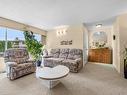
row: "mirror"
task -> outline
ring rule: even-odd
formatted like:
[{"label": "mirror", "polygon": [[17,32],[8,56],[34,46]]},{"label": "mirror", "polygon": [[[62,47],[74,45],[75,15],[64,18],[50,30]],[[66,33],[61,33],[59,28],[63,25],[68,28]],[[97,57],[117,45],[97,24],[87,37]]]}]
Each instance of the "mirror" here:
[{"label": "mirror", "polygon": [[99,48],[105,47],[105,46],[107,42],[107,34],[105,32],[101,31],[99,32],[97,32],[93,33],[92,37],[93,41],[92,39],[93,45],[94,47]]}]

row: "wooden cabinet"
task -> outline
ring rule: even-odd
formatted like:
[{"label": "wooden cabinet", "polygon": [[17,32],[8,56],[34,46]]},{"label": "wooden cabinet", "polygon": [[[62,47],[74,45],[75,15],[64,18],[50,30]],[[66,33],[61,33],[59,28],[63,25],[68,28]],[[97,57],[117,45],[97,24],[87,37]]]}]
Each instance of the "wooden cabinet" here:
[{"label": "wooden cabinet", "polygon": [[90,49],[89,52],[89,61],[92,62],[97,62],[111,64],[112,62],[112,53],[111,49],[105,48],[101,48],[99,49]]}]

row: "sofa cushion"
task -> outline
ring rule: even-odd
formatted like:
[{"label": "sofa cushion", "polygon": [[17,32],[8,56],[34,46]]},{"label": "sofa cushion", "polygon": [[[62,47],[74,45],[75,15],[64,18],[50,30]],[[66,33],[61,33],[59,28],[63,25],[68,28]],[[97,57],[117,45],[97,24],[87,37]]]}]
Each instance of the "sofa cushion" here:
[{"label": "sofa cushion", "polygon": [[67,60],[68,59],[74,59],[73,55],[74,56],[75,55],[71,54],[68,54]]},{"label": "sofa cushion", "polygon": [[52,54],[53,58],[58,58],[59,57],[59,53],[54,53],[56,54]]},{"label": "sofa cushion", "polygon": [[11,48],[5,51],[5,56],[6,60],[4,61],[11,62],[16,62],[18,64],[26,62],[26,60],[30,59],[29,58],[28,51],[24,48]]},{"label": "sofa cushion", "polygon": [[52,54],[59,53],[60,53],[60,49],[51,49],[50,53]]},{"label": "sofa cushion", "polygon": [[71,69],[78,68],[78,64],[79,65],[77,61],[75,60],[69,59],[64,60],[62,61],[62,65],[64,65]]},{"label": "sofa cushion", "polygon": [[69,54],[60,54],[59,57],[60,58],[66,59],[68,55]]},{"label": "sofa cushion", "polygon": [[52,67],[53,65],[53,58],[43,58],[44,66],[48,66]]},{"label": "sofa cushion", "polygon": [[26,64],[21,64],[17,65],[17,68],[23,68],[24,69],[30,66],[34,66],[34,64],[32,63],[24,63]]},{"label": "sofa cushion", "polygon": [[77,58],[81,58],[82,56],[82,50],[80,49],[71,49],[70,48],[69,53],[67,58],[69,59],[73,59],[73,60]]},{"label": "sofa cushion", "polygon": [[60,49],[51,49],[50,54],[49,55],[54,57],[52,58],[58,58],[60,53]]},{"label": "sofa cushion", "polygon": [[44,58],[44,66],[54,67],[55,66],[60,65],[63,60],[63,58]]},{"label": "sofa cushion", "polygon": [[80,49],[70,49],[69,52],[69,54],[73,54],[77,55],[82,54],[82,50]]},{"label": "sofa cushion", "polygon": [[[26,64],[20,64],[14,67],[13,67],[13,72],[17,72],[18,73],[18,72],[24,72],[25,74],[26,72],[31,72],[31,69],[34,68],[34,64],[31,63],[26,63]],[[17,72],[17,71],[19,71]],[[22,75],[22,74],[21,75]]]},{"label": "sofa cushion", "polygon": [[51,61],[55,58],[44,58],[42,59],[46,61],[49,60],[50,61],[51,59]]},{"label": "sofa cushion", "polygon": [[73,58],[74,59],[82,58],[82,55],[74,55]]},{"label": "sofa cushion", "polygon": [[65,59],[59,58],[44,58],[45,61],[48,61],[46,60],[51,61],[63,61]]},{"label": "sofa cushion", "polygon": [[65,63],[63,62],[68,63],[75,63],[77,61],[70,59],[66,59],[61,62]]},{"label": "sofa cushion", "polygon": [[69,49],[61,49],[60,52],[59,58],[63,58],[66,59],[68,55],[69,51]]},{"label": "sofa cushion", "polygon": [[60,49],[60,53],[65,54],[65,53],[69,53],[69,49],[67,48],[65,49]]},{"label": "sofa cushion", "polygon": [[53,58],[53,61],[63,61],[65,59],[61,58]]}]

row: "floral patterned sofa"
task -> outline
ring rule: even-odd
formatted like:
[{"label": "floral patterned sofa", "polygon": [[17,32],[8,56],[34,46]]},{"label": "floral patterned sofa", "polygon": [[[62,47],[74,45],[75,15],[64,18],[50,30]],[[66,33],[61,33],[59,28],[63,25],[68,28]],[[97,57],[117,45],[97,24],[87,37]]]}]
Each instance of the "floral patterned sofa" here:
[{"label": "floral patterned sofa", "polygon": [[6,67],[7,71],[6,69],[7,73],[7,77],[11,80],[13,80],[22,76],[35,72],[36,67],[34,63],[34,61],[27,60],[29,59],[29,55],[26,49],[24,48],[12,48],[10,49],[9,49],[5,51],[5,56],[4,54],[5,58]]},{"label": "floral patterned sofa", "polygon": [[43,56],[43,62],[44,66],[49,67],[53,67],[57,65],[62,65],[67,66],[70,70],[72,72],[78,72],[83,66],[83,53],[81,49],[51,49],[50,53],[46,56]]}]

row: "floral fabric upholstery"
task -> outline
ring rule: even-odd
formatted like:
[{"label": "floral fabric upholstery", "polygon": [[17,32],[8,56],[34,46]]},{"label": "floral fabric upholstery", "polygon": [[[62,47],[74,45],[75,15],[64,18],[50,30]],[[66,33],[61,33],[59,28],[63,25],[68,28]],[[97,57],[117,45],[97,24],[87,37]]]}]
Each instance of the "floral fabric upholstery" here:
[{"label": "floral fabric upholstery", "polygon": [[6,61],[11,62],[9,61],[13,62],[16,62],[18,64],[26,62],[29,58],[27,50],[24,48],[20,49],[22,48],[16,48],[18,49],[15,48],[11,48],[13,49],[8,49],[5,53],[5,57],[8,59],[4,61]]},{"label": "floral fabric upholstery", "polygon": [[60,49],[52,49],[50,52],[50,56],[52,56],[54,58],[58,58],[60,53]]},{"label": "floral fabric upholstery", "polygon": [[82,50],[80,49],[70,49],[69,52],[68,59],[75,59],[83,57],[82,56]]},{"label": "floral fabric upholstery", "polygon": [[5,51],[5,61],[7,68],[7,75],[10,80],[13,80],[22,76],[29,74],[33,72],[35,72],[35,66],[34,61],[29,61],[28,58],[29,60],[29,55],[26,49],[24,48],[11,48],[13,49],[9,49]]},{"label": "floral fabric upholstery", "polygon": [[[59,56],[58,56],[54,58],[54,56],[46,57],[46,56],[42,59],[44,60],[43,63],[44,61],[44,66],[53,67],[57,65],[62,65],[67,66],[70,70],[72,72],[78,72],[83,66],[83,59],[82,50],[80,49],[59,49],[59,52],[57,52]],[[56,54],[56,49],[52,49],[50,53],[54,53],[55,52]]]},{"label": "floral fabric upholstery", "polygon": [[53,67],[59,64],[60,65],[62,63],[63,59],[61,58],[44,58],[44,62],[43,60],[44,64],[44,66],[49,67]]},{"label": "floral fabric upholstery", "polygon": [[60,49],[60,51],[59,58],[63,58],[66,59],[68,55],[69,51],[69,49]]}]

